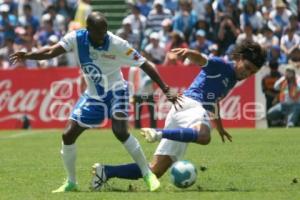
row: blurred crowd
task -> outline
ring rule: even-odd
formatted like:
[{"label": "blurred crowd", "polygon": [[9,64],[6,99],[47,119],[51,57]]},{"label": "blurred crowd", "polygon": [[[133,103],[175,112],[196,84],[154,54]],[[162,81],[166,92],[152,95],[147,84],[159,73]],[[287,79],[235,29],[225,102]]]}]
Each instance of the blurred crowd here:
[{"label": "blurred crowd", "polygon": [[[146,57],[156,64],[189,64],[179,59],[173,54],[169,52],[171,48],[182,47],[195,49],[208,56],[223,56],[227,60],[234,45],[244,40],[255,40],[268,49],[268,62],[277,61],[279,65],[300,60],[300,0],[126,0],[130,13],[122,20],[122,27],[115,33],[128,41]],[[85,27],[85,18],[92,11],[91,0],[0,0],[0,67],[6,69],[23,66],[27,68],[76,65],[73,59],[67,59],[68,55],[47,61],[26,61],[15,66],[10,66],[7,60],[9,54],[18,50],[27,51],[35,50],[41,46],[52,45],[59,41],[62,36],[68,31]]]},{"label": "blurred crowd", "polygon": [[90,4],[91,0],[21,0],[0,0],[0,69],[13,69],[17,67],[35,68],[42,67],[71,66],[77,66],[73,59],[68,59],[69,54],[49,60],[40,61],[26,60],[25,63],[18,63],[15,65],[10,65],[8,61],[8,56],[12,53],[20,50],[25,52],[34,51],[41,47],[57,43],[63,35],[65,35],[68,31],[85,27],[85,17],[92,11],[92,7]]},{"label": "blurred crowd", "polygon": [[287,64],[290,60],[295,61],[300,61],[300,1],[298,0],[190,0],[132,0],[127,2],[131,8],[131,13],[123,21],[121,30],[116,31],[118,35],[126,39],[136,47],[141,50],[146,57],[157,64],[186,64],[168,51],[177,47],[187,47],[198,50],[202,53],[208,56],[224,56],[227,60],[235,44],[239,43],[244,40],[253,40],[259,43],[268,50],[268,63],[275,60],[280,64]]}]

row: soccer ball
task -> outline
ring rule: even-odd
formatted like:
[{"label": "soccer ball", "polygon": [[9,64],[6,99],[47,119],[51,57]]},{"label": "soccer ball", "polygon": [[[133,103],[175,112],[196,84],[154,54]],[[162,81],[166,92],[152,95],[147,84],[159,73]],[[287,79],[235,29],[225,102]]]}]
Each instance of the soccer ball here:
[{"label": "soccer ball", "polygon": [[177,161],[172,165],[170,173],[171,178],[171,182],[177,187],[181,188],[185,188],[189,187],[195,183],[197,178],[197,171],[195,167],[191,162],[187,161]]}]

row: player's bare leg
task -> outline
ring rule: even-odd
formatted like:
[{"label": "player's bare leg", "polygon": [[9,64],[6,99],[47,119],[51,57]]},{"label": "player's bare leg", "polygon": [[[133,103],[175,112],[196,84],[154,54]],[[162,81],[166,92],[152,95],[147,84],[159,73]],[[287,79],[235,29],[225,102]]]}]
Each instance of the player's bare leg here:
[{"label": "player's bare leg", "polygon": [[166,171],[170,168],[173,163],[173,161],[170,156],[166,155],[154,155],[154,156],[150,164],[151,171],[159,178],[164,175]]}]

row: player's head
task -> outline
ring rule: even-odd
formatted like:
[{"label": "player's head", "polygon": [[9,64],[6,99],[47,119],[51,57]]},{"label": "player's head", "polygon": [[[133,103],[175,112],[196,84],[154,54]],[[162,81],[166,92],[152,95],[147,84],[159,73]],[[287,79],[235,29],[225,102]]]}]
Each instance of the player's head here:
[{"label": "player's head", "polygon": [[108,24],[106,19],[104,15],[100,12],[93,12],[87,16],[87,28],[89,36],[89,38],[93,44],[97,46],[101,46],[107,33]]},{"label": "player's head", "polygon": [[265,62],[266,58],[266,52],[258,43],[251,41],[246,40],[241,43],[237,45],[234,49],[232,53],[232,57],[235,62],[236,62],[235,67],[236,75],[238,80],[242,80],[247,78],[254,74],[262,67]]}]

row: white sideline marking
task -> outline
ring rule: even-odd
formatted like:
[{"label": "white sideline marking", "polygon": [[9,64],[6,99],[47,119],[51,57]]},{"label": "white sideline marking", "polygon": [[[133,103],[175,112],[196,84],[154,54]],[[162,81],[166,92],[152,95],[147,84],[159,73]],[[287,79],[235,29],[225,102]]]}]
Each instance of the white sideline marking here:
[{"label": "white sideline marking", "polygon": [[51,129],[50,130],[46,130],[34,131],[21,131],[14,134],[13,134],[6,136],[2,136],[2,138],[0,134],[0,140],[3,139],[12,139],[25,137],[33,135],[46,133],[48,132],[52,132],[56,130]]},{"label": "white sideline marking", "polygon": [[0,139],[10,139],[24,137],[40,133],[41,132],[18,132],[20,133],[16,133],[8,136],[0,137]]}]

